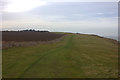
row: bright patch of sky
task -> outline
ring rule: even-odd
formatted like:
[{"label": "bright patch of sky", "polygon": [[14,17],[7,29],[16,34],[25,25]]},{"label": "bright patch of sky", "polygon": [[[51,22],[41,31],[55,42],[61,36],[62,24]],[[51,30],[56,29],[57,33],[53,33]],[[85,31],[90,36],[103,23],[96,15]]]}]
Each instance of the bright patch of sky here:
[{"label": "bright patch of sky", "polygon": [[[21,0],[17,1],[12,0],[12,2],[9,2],[9,0],[5,2],[4,3],[5,7],[4,6],[3,21],[3,30],[9,30],[34,29],[46,29],[51,31],[68,32],[73,32],[88,33],[92,33],[105,36],[117,36],[118,32],[118,9],[118,3],[116,2],[79,2],[79,0],[68,0],[70,1],[64,0],[59,1],[57,0],[53,0],[50,2],[47,0]],[[115,0],[110,0],[113,1],[117,1]],[[23,2],[18,2],[21,1]],[[106,1],[108,0],[104,0]],[[32,2],[33,1],[35,2]]]}]

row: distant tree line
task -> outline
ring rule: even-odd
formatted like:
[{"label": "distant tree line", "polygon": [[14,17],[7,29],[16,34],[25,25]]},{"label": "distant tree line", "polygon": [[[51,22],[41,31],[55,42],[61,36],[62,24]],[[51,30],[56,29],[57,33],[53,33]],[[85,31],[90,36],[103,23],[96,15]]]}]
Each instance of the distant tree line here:
[{"label": "distant tree line", "polygon": [[46,30],[39,31],[41,30],[28,29],[27,30],[23,30],[13,31],[9,31],[7,30],[2,32],[50,32]]}]

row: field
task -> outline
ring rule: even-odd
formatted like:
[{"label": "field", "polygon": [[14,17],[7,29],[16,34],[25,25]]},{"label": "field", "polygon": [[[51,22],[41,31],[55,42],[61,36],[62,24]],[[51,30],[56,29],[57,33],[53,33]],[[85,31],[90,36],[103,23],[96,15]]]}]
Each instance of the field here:
[{"label": "field", "polygon": [[118,76],[118,47],[117,42],[104,38],[101,37],[84,34],[77,34],[67,33],[67,35],[57,42],[44,44],[40,44],[32,46],[26,46],[3,49],[3,55],[2,53],[3,59],[3,78],[117,78]]},{"label": "field", "polygon": [[53,40],[62,36],[64,35],[62,34],[57,34],[49,32],[22,32],[12,31],[14,32],[10,31],[12,32],[2,32],[2,37],[3,35],[2,41],[18,41],[16,42],[25,41],[46,41]]},{"label": "field", "polygon": [[29,31],[31,32],[17,31],[7,31],[5,32],[6,31],[2,32],[2,37],[3,35],[2,39],[3,47],[2,45],[3,50],[5,48],[17,47],[24,46],[29,46],[39,44],[45,43],[49,43],[59,41],[61,37],[64,37],[64,34],[61,34],[49,32],[35,32]]}]

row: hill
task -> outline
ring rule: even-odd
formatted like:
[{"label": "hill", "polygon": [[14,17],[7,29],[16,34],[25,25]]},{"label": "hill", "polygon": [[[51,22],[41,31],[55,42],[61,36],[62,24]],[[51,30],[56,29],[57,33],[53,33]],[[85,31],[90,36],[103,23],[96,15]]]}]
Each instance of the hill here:
[{"label": "hill", "polygon": [[117,78],[118,76],[118,47],[117,42],[113,41],[109,39],[91,35],[82,34],[78,34],[66,33],[67,35],[57,42],[45,44],[40,44],[32,46],[14,47],[16,48],[3,49],[3,77],[6,78]]}]

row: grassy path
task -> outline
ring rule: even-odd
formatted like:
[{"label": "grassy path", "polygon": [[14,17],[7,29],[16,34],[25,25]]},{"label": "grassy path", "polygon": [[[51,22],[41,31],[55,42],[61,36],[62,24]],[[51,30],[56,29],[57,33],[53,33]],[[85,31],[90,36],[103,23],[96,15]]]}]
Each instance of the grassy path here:
[{"label": "grassy path", "polygon": [[66,47],[66,46],[71,47],[72,45],[71,46],[72,41],[72,37],[73,37],[72,35],[69,39],[67,44],[63,46],[61,46],[52,50],[44,52],[42,56],[38,57],[38,59],[33,62],[33,63],[28,66],[28,68],[26,68],[22,74],[21,73],[20,78],[27,72],[29,71],[27,70],[30,70],[34,65],[35,67],[35,63],[36,64],[42,59],[44,59],[44,57],[58,52]]},{"label": "grassy path", "polygon": [[83,35],[73,34],[68,34],[65,38],[58,42],[33,46],[29,47],[23,47],[7,49],[3,50],[3,77],[10,78],[106,78],[110,77],[109,78],[117,77],[118,65],[117,67],[118,61],[118,56],[117,49],[117,45],[110,42],[104,39],[96,37],[96,36]]}]

